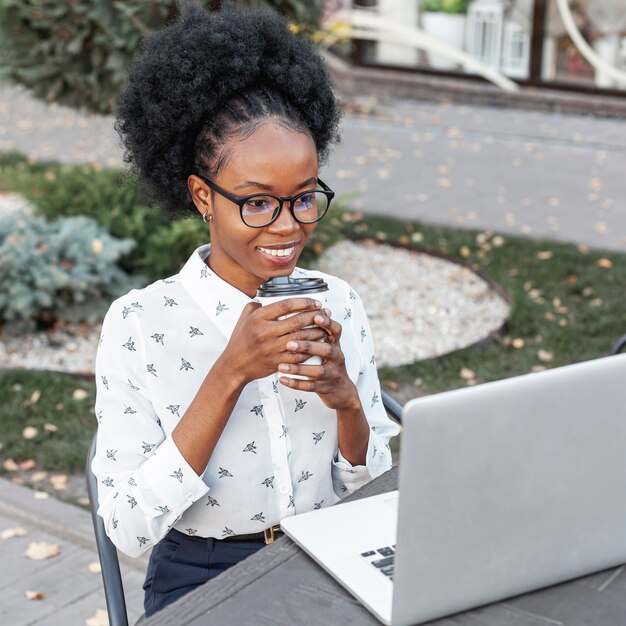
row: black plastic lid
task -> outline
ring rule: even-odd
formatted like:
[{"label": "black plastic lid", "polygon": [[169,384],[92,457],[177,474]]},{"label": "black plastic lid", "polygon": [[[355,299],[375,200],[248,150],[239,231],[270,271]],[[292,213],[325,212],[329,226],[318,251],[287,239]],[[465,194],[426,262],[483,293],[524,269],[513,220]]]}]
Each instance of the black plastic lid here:
[{"label": "black plastic lid", "polygon": [[275,277],[264,283],[257,289],[257,297],[293,296],[302,295],[306,296],[309,293],[323,292],[328,290],[328,284],[321,278],[292,278],[288,276]]}]

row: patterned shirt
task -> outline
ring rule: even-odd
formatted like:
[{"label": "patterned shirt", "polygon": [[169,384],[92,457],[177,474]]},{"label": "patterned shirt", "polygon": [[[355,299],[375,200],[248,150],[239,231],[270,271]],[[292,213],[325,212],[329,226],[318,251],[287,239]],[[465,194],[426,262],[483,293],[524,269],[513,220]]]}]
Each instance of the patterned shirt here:
[{"label": "patterned shirt", "polygon": [[366,466],[352,466],[338,451],[336,411],[327,408],[316,393],[292,390],[279,383],[277,374],[250,382],[243,390],[203,474],[198,477],[178,449],[170,435],[195,396],[205,376],[225,348],[242,310],[252,299],[213,273],[204,262],[210,250],[209,244],[196,250],[179,274],[130,293],[113,302],[105,318],[96,361],[97,400],[95,409],[98,421],[97,451],[91,468],[98,479],[99,511],[109,535],[120,551],[136,557],[158,542],[172,527],[186,534],[217,538],[259,532],[288,516],[331,505],[391,467],[389,440],[400,428],[387,417],[382,402],[370,329],[360,299],[345,281],[322,273],[295,268],[293,277],[318,276],[327,281],[326,305],[342,326],[341,344],[349,377],[356,385],[370,429]]}]

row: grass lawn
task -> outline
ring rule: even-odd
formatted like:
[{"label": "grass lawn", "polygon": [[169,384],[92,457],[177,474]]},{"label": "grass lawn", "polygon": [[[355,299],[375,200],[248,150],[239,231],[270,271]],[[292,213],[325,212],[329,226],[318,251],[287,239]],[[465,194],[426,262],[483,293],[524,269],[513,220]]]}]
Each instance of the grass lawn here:
[{"label": "grass lawn", "polygon": [[[512,313],[501,334],[489,342],[434,359],[396,368],[382,368],[381,377],[389,391],[403,401],[413,396],[431,393],[594,358],[607,354],[614,342],[626,332],[626,313],[624,309],[624,286],[626,282],[626,254],[594,250],[546,241],[535,241],[492,233],[440,228],[386,218],[341,213],[327,222],[342,236],[371,239],[447,255],[461,260],[498,283],[511,296]],[[6,465],[8,458],[19,464],[33,459],[38,467],[59,471],[75,472],[82,470],[86,448],[97,424],[93,414],[94,386],[90,381],[56,373],[0,370],[0,461]],[[0,190],[24,192],[35,205],[46,200],[45,214],[50,217],[50,196],[41,192],[42,181],[63,185],[64,172],[76,179],[77,174],[67,167],[56,169],[54,181],[46,181],[46,174],[39,166],[32,169],[20,162],[20,176],[11,177],[12,165],[0,159]],[[89,178],[89,172],[82,167],[79,176]],[[120,180],[110,175],[110,185],[117,185]],[[99,185],[106,185],[106,179],[99,178]],[[62,190],[57,192],[59,197],[66,197]]]}]

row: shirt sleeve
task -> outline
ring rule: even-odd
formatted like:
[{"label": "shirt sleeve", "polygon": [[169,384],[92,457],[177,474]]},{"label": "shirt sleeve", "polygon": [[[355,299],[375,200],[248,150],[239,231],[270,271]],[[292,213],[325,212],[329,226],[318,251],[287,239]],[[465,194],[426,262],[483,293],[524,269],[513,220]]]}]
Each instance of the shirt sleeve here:
[{"label": "shirt sleeve", "polygon": [[95,409],[98,421],[97,443],[92,468],[98,482],[99,515],[103,518],[107,534],[119,550],[133,557],[139,556],[162,538],[188,507],[207,493],[209,488],[188,464],[171,437],[166,435],[150,399],[149,365],[146,360],[140,317],[137,313],[129,314],[119,299],[110,308],[104,320],[96,362],[96,380],[97,392]]},{"label": "shirt sleeve", "polygon": [[353,492],[371,480],[391,468],[392,460],[389,444],[390,438],[398,434],[400,430],[399,425],[388,417],[382,401],[381,389],[376,366],[374,344],[368,320],[361,300],[354,290],[348,287],[349,291],[347,296],[350,315],[343,324],[342,335],[342,350],[356,351],[360,365],[356,385],[363,410],[370,427],[369,439],[365,465],[352,466],[343,456],[340,449],[333,464],[333,481],[335,492],[341,497]]}]

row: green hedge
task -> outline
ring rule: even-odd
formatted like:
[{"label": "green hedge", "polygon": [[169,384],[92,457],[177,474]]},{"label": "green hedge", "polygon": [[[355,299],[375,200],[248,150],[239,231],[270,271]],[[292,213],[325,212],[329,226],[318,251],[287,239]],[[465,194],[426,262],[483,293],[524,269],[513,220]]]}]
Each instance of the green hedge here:
[{"label": "green hedge", "polygon": [[[127,67],[139,49],[141,40],[146,34],[159,29],[177,16],[182,0],[29,0],[0,0],[0,69],[4,76],[31,89],[40,98],[101,113],[111,113],[126,77]],[[239,0],[238,4],[244,6],[270,6],[278,10],[306,31],[315,28],[323,8],[323,0],[304,1],[292,0]],[[219,2],[204,0],[200,3],[213,9]]]},{"label": "green hedge", "polygon": [[[91,166],[73,166],[56,163],[31,163],[22,155],[14,153],[0,156],[0,190],[19,192],[35,205],[38,213],[50,222],[65,217],[85,215],[92,218],[114,237],[133,240],[137,245],[117,262],[127,272],[148,281],[164,277],[177,272],[195,248],[208,241],[208,227],[198,218],[185,218],[173,221],[167,219],[147,198],[136,179],[120,170],[95,168]],[[320,222],[313,237],[301,257],[301,263],[306,266],[325,248],[340,240],[345,234],[349,225],[343,218],[345,201],[340,199],[335,201],[328,216]]]}]

